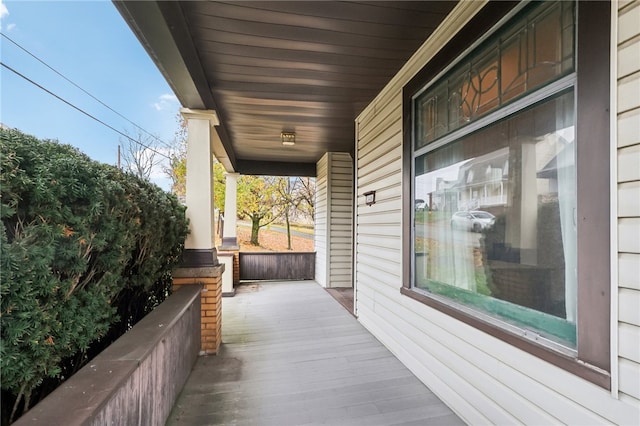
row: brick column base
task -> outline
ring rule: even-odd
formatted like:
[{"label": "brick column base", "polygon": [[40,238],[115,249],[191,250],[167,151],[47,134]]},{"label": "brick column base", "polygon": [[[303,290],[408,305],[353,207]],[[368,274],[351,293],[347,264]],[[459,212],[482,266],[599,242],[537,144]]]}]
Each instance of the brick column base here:
[{"label": "brick column base", "polygon": [[234,287],[239,285],[240,280],[240,276],[239,255],[239,251],[235,251],[234,253],[233,272],[233,281]]},{"label": "brick column base", "polygon": [[221,326],[222,318],[222,274],[224,271],[224,265],[220,265],[213,267],[185,268],[178,268],[173,271],[173,291],[177,290],[180,286],[197,284],[202,285],[201,304],[201,355],[208,354],[217,354],[222,340]]}]

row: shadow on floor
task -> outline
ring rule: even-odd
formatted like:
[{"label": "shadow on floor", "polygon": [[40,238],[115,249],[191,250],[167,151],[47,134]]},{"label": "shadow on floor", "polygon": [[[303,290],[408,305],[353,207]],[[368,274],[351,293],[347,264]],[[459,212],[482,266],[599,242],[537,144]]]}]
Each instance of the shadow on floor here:
[{"label": "shadow on floor", "polygon": [[353,288],[326,288],[327,292],[343,306],[350,313],[355,316],[354,311],[354,293]]}]

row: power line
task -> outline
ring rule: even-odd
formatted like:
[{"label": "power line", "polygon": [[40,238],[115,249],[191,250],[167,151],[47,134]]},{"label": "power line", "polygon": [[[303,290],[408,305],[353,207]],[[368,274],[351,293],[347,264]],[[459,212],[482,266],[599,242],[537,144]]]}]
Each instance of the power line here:
[{"label": "power line", "polygon": [[172,158],[143,143],[132,138],[126,134],[118,130],[110,125],[87,112],[68,101],[32,80],[4,63],[0,61],[0,65],[1,65],[20,77],[56,98],[61,101],[85,115],[124,137],[132,142],[137,144],[167,159],[171,160]]},{"label": "power line", "polygon": [[5,38],[26,53],[62,78],[105,107],[151,137],[165,145],[168,149],[172,146],[146,130],[102,101],[58,71],[44,61],[12,39],[4,33],[0,33]]}]

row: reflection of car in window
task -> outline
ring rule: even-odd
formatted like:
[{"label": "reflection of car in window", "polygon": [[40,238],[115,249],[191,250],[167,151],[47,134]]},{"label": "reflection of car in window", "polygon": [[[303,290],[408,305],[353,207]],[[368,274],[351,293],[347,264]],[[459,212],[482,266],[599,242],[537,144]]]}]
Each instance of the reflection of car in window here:
[{"label": "reflection of car in window", "polygon": [[415,199],[415,209],[418,210],[424,210],[426,206],[426,202],[422,199]]},{"label": "reflection of car in window", "polygon": [[475,232],[479,232],[484,229],[491,227],[495,221],[495,216],[490,213],[483,211],[461,211],[454,213],[451,219],[451,227],[457,229],[471,230]]}]

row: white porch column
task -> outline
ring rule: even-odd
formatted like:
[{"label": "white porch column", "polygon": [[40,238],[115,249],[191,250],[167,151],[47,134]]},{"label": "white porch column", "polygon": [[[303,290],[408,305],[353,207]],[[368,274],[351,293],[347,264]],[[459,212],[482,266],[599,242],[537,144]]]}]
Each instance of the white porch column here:
[{"label": "white porch column", "polygon": [[239,174],[237,173],[225,173],[225,197],[224,222],[222,244],[219,248],[221,250],[229,250],[234,251],[239,249],[237,238],[237,181]]},{"label": "white porch column", "polygon": [[187,145],[186,190],[186,214],[190,223],[190,233],[186,239],[183,260],[183,267],[199,267],[214,266],[218,264],[215,246],[214,212],[213,195],[213,140],[219,136],[213,127],[219,124],[215,111],[207,110],[193,110],[184,108],[180,111],[187,123],[188,134]]}]

